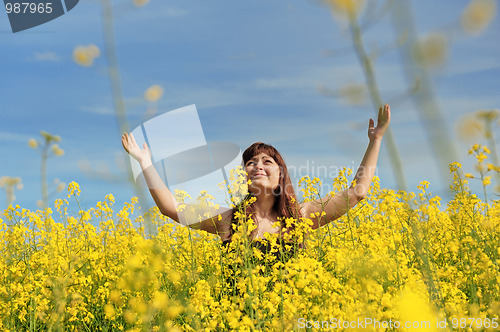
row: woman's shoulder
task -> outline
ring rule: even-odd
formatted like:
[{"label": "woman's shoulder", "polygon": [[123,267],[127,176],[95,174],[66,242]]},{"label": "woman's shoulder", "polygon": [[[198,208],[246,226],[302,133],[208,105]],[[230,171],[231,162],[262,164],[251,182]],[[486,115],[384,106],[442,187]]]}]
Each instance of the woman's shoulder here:
[{"label": "woman's shoulder", "polygon": [[200,229],[206,231],[210,233],[219,235],[223,241],[229,238],[230,236],[231,225],[233,217],[233,209],[227,208],[220,208],[220,210],[213,214],[213,216],[200,222],[194,228]]}]

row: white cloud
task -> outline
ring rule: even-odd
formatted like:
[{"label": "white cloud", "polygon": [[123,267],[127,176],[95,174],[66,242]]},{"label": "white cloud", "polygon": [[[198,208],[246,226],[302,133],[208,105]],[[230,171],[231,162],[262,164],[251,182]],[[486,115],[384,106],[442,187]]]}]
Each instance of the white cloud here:
[{"label": "white cloud", "polygon": [[79,108],[83,111],[97,114],[106,115],[111,115],[115,114],[115,110],[112,108],[107,107],[103,106],[83,106]]},{"label": "white cloud", "polygon": [[500,69],[500,59],[497,57],[491,57],[489,58],[472,58],[464,59],[464,61],[457,63],[452,65],[448,71],[447,76],[461,75],[483,71],[495,69]]},{"label": "white cloud", "polygon": [[163,3],[159,2],[154,4],[153,3],[149,3],[140,8],[138,8],[132,4],[132,1],[128,2],[124,2],[116,8],[115,13],[115,17],[121,19],[126,19],[127,22],[138,21],[144,22],[147,21],[152,22],[159,19],[163,20],[167,17],[176,18],[184,16],[190,13],[186,10],[181,8],[169,6],[162,7]]},{"label": "white cloud", "polygon": [[159,106],[159,114],[180,107],[195,104],[199,110],[215,107],[219,107],[231,105],[239,105],[254,102],[262,101],[263,97],[250,93],[234,85],[229,85],[221,84],[220,86],[212,87],[188,85],[167,84],[164,89],[165,93]]},{"label": "white cloud", "polygon": [[441,107],[445,114],[445,117],[452,121],[459,118],[464,115],[474,112],[481,109],[492,109],[497,108],[500,104],[500,97],[497,95],[474,96],[468,95],[462,96],[462,97],[454,95],[449,95],[440,97],[438,101]]},{"label": "white cloud", "polygon": [[188,12],[188,11],[183,9],[171,7],[165,8],[164,15],[171,17],[176,17],[183,16],[189,13]]},{"label": "white cloud", "polygon": [[264,78],[255,80],[254,83],[255,88],[262,89],[285,89],[296,88],[313,87],[311,84],[310,78],[300,77],[291,77],[287,78]]},{"label": "white cloud", "polygon": [[35,60],[40,61],[48,61],[57,62],[61,61],[61,58],[54,52],[36,52],[35,55]]},{"label": "white cloud", "polygon": [[22,134],[13,133],[5,132],[0,132],[0,140],[5,141],[24,142],[27,144],[29,139],[34,138],[33,136]]},{"label": "white cloud", "polygon": [[[311,66],[299,68],[298,70],[292,71],[290,75],[278,77],[265,77],[254,80],[251,84],[251,88],[272,90],[275,89],[314,89],[315,91],[320,87],[326,87],[335,90],[341,88],[346,84],[361,84],[365,82],[365,77],[360,66],[356,63],[346,64],[339,64],[328,66]],[[377,64],[376,69],[378,81],[377,82],[380,89],[386,91],[390,91],[393,93],[402,93],[401,89],[407,85],[402,73],[402,67],[394,64]]]},{"label": "white cloud", "polygon": [[259,89],[276,89],[307,88],[316,89],[317,86],[326,85],[330,82],[341,81],[340,78],[345,78],[350,77],[351,81],[358,74],[360,74],[359,66],[354,65],[340,66],[342,65],[334,66],[315,66],[305,67],[295,71],[296,72],[291,71],[291,75],[279,77],[271,77],[255,79],[252,83],[252,87]]}]

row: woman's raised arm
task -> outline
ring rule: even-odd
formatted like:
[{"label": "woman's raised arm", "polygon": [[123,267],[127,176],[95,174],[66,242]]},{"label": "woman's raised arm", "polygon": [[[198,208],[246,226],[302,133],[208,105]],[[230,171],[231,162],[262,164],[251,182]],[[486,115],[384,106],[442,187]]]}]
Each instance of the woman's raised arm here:
[{"label": "woman's raised arm", "polygon": [[[369,119],[369,126],[368,131],[369,143],[366,152],[354,178],[355,185],[352,185],[347,189],[337,193],[333,196],[329,195],[318,200],[304,203],[302,207],[305,217],[313,219],[313,229],[320,227],[338,218],[343,215],[365,197],[368,191],[375,173],[382,138],[390,123],[390,109],[389,105],[379,108],[377,124],[375,128],[373,119]],[[324,211],[326,215],[320,216]],[[310,216],[315,213],[314,217]]]},{"label": "woman's raised arm", "polygon": [[125,133],[122,136],[122,144],[124,148],[132,157],[138,161],[151,194],[161,213],[178,222],[180,221],[176,209],[177,203],[173,195],[164,183],[160,177],[152,163],[151,156],[151,152],[145,142],[142,149],[139,147],[132,133],[129,134]]},{"label": "woman's raised arm", "polygon": [[[151,152],[145,142],[142,149],[139,147],[132,133],[129,134],[125,133],[122,136],[122,144],[125,150],[135,159],[139,162],[141,168],[151,194],[161,213],[180,223],[180,219],[177,210],[177,203],[174,196],[163,182],[152,163]],[[232,211],[229,209],[224,209],[220,208],[220,213],[211,218],[198,222],[192,223],[188,223],[188,226],[195,229],[200,229],[211,233],[220,235],[222,239],[226,238],[229,233],[230,222],[232,218]]]}]

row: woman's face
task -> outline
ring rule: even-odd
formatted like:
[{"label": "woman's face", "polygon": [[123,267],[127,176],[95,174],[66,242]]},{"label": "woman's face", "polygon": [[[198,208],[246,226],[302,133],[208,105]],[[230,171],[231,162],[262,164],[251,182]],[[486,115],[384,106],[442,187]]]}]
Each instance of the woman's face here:
[{"label": "woman's face", "polygon": [[245,170],[247,173],[248,179],[252,181],[249,187],[249,191],[255,194],[258,194],[262,192],[271,193],[279,186],[280,171],[279,166],[273,158],[264,153],[261,153],[248,160],[245,166]]}]

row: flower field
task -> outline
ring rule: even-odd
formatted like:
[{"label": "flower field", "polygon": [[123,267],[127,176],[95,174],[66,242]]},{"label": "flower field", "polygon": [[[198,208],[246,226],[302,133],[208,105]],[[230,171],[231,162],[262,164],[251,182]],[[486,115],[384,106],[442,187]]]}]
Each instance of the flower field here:
[{"label": "flower field", "polygon": [[[177,225],[160,214],[157,207],[143,213],[134,198],[119,211],[111,194],[87,211],[79,209],[80,187],[74,182],[68,186],[68,199],[57,199],[53,209],[30,211],[17,206],[6,209],[1,216],[0,297],[0,331],[172,331],[363,330],[435,330],[446,326],[446,330],[497,330],[500,310],[500,205],[498,200],[486,203],[468,190],[468,181],[457,162],[449,166],[455,178],[452,187],[454,198],[440,210],[440,198],[427,194],[427,182],[422,182],[417,193],[397,192],[380,188],[376,177],[367,198],[343,217],[315,231],[308,231],[308,219],[286,220],[287,225],[296,224],[289,234],[291,240],[283,243],[272,237],[266,239],[267,253],[256,248],[245,235],[252,230],[252,222],[242,216],[232,243],[227,248],[213,235]],[[312,199],[317,193],[318,181],[306,178],[301,181],[304,199]],[[144,236],[145,219],[151,220],[158,228],[158,236]],[[348,172],[341,172],[334,184],[339,189],[348,185]]]}]

